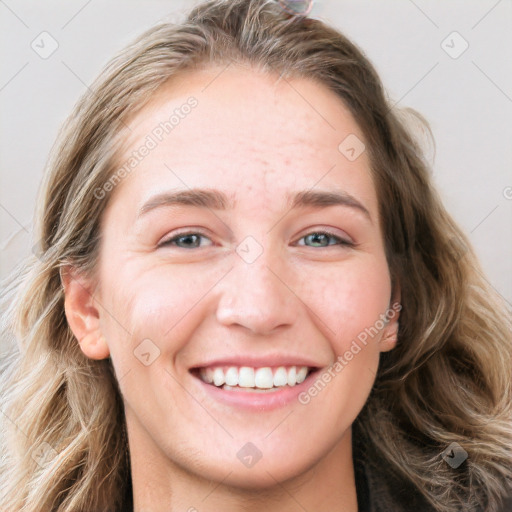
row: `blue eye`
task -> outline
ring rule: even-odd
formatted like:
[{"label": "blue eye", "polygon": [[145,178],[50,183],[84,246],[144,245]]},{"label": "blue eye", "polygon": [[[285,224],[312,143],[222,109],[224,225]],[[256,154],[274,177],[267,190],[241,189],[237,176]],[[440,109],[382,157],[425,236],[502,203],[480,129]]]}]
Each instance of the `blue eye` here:
[{"label": "blue eye", "polygon": [[312,247],[326,247],[330,245],[336,245],[353,246],[354,244],[347,240],[342,239],[339,237],[331,233],[323,231],[317,231],[310,233],[300,239],[309,240],[312,245],[304,244],[298,244],[300,245],[304,245]]},{"label": "blue eye", "polygon": [[190,233],[183,233],[164,241],[158,245],[159,247],[168,246],[176,246],[181,248],[192,249],[200,247],[200,239],[210,240],[201,234],[192,232]]},{"label": "blue eye", "polygon": [[[189,232],[187,233],[182,233],[172,238],[165,240],[158,245],[158,247],[176,246],[177,247],[187,249],[195,249],[207,245],[212,245],[209,238],[200,233],[194,232]],[[324,231],[314,231],[302,237],[300,240],[304,240],[308,242],[297,245],[320,248],[335,245],[352,247],[355,245],[353,242],[343,239],[331,233]],[[201,245],[201,240],[209,240],[211,243]]]}]

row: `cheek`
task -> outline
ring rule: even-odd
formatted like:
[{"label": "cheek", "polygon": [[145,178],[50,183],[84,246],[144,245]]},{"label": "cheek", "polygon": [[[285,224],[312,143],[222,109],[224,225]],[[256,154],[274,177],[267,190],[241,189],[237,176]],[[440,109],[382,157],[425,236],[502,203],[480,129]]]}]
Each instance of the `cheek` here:
[{"label": "cheek", "polygon": [[332,405],[328,420],[331,425],[346,425],[355,419],[366,401],[373,385],[378,367],[380,355],[379,341],[382,335],[383,323],[381,317],[388,309],[391,290],[387,262],[376,257],[369,256],[325,273],[320,272],[303,287],[301,292],[302,296],[309,298],[308,307],[317,314],[316,325],[328,341],[334,353],[332,364],[321,372],[308,389],[299,396],[299,403],[309,406],[312,416],[319,417],[323,414],[326,402]]},{"label": "cheek", "polygon": [[[187,344],[197,326],[206,313],[203,300],[218,279],[215,272],[208,273],[166,267],[138,268],[129,264],[123,273],[123,279],[119,273],[116,279],[105,283],[109,293],[103,297],[105,308],[109,312],[104,315],[102,327],[110,348],[112,361],[122,394],[126,402],[136,410],[138,415],[147,416],[148,424],[151,417],[158,417],[160,395],[147,390],[159,390],[164,385],[172,384],[173,380],[169,374],[181,370],[173,365],[173,360]],[[181,410],[180,404],[175,402],[169,393],[165,407]]]},{"label": "cheek", "polygon": [[353,340],[376,325],[382,327],[379,321],[380,315],[385,313],[389,306],[390,295],[391,291],[388,269],[385,259],[368,256],[369,257],[346,262],[342,265],[332,266],[314,271],[310,269],[300,274],[307,275],[307,279],[299,278],[296,283],[298,294],[311,312],[310,316],[321,330],[326,338],[330,340],[332,347],[337,354],[341,354],[347,350]]},{"label": "cheek", "polygon": [[[224,269],[212,266],[208,269],[200,269],[193,265],[181,268],[177,265],[172,267],[160,264],[151,268],[141,268],[134,265],[128,265],[123,272],[124,278],[106,284],[111,293],[104,299],[106,307],[110,309],[113,315],[107,315],[107,330],[114,345],[121,345],[116,350],[126,352],[126,343],[130,344],[132,352],[144,339],[150,339],[163,350],[178,351],[186,342],[192,325],[198,322],[198,315],[204,316],[206,303],[215,285],[225,274]],[[121,344],[118,340],[124,340]]]}]

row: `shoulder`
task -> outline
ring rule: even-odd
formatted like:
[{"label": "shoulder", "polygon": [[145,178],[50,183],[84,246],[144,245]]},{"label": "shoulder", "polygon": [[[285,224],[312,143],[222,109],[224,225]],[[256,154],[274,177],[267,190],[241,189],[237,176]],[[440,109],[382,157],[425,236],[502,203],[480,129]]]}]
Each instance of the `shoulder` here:
[{"label": "shoulder", "polygon": [[[353,437],[353,455],[358,507],[358,512],[438,512],[435,508],[431,505],[417,487],[405,478],[401,478],[393,471],[388,462],[381,458],[376,453],[372,453],[359,438]],[[496,512],[512,512],[512,493],[502,504]]]},{"label": "shoulder", "polygon": [[353,457],[359,512],[409,512],[413,510],[417,512],[436,512],[416,486],[407,480],[396,475],[390,466],[390,464],[367,446],[363,439],[359,434],[358,429],[354,429],[352,440]]},{"label": "shoulder", "polygon": [[417,488],[411,483],[396,476],[384,461],[369,460],[364,451],[358,450],[354,452],[354,464],[358,505],[359,512],[409,512],[413,510],[417,512],[436,512]]}]

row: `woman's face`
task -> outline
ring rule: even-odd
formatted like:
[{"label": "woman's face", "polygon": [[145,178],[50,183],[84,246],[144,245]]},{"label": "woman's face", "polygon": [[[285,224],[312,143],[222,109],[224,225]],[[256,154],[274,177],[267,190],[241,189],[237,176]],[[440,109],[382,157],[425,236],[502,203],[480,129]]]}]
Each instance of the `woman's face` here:
[{"label": "woman's face", "polygon": [[[131,172],[120,173],[103,219],[97,294],[100,330],[106,341],[124,400],[131,448],[143,454],[164,472],[175,466],[193,474],[246,487],[265,486],[303,473],[341,445],[367,398],[375,378],[380,352],[393,348],[397,314],[385,326],[382,321],[391,303],[391,286],[378,215],[378,202],[360,129],[340,100],[324,86],[305,79],[281,79],[246,68],[231,66],[187,73],[157,92],[150,104],[128,121],[131,131],[125,160],[118,162]],[[305,367],[315,370],[303,382]],[[226,378],[233,389],[220,387]]]}]

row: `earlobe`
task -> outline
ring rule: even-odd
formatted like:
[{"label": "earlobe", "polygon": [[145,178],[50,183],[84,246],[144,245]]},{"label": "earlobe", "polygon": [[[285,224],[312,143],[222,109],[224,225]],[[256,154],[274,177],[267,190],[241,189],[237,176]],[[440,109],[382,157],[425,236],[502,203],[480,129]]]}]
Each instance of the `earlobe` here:
[{"label": "earlobe", "polygon": [[399,324],[398,319],[395,321],[391,320],[388,324],[384,329],[383,335],[380,341],[380,352],[386,352],[391,350],[396,347],[397,341],[398,330]]},{"label": "earlobe", "polygon": [[390,302],[386,316],[388,318],[388,322],[383,330],[383,334],[380,341],[380,348],[381,352],[386,352],[394,349],[397,343],[399,324],[399,318],[402,307],[400,303],[401,295],[399,290]]},{"label": "earlobe", "polygon": [[93,287],[91,281],[83,275],[79,274],[77,270],[69,266],[61,268],[60,274],[65,296],[64,303],[66,318],[71,330],[77,339],[83,353],[88,357],[92,359],[104,359],[109,357],[110,351],[107,343],[101,331],[100,324],[100,315],[95,303],[93,296]]},{"label": "earlobe", "polygon": [[99,332],[92,332],[85,335],[82,339],[78,339],[81,349],[84,354],[91,359],[101,360],[110,357],[110,351],[107,343],[103,335]]}]

